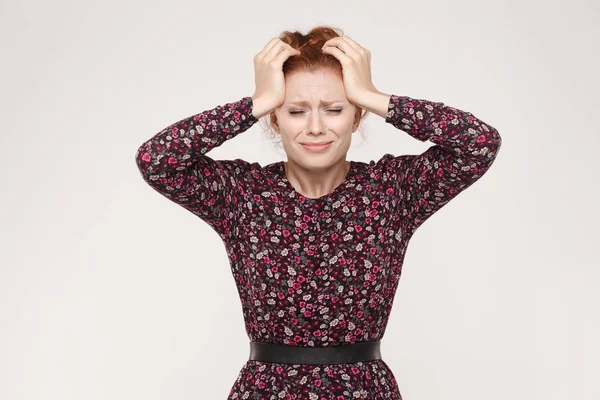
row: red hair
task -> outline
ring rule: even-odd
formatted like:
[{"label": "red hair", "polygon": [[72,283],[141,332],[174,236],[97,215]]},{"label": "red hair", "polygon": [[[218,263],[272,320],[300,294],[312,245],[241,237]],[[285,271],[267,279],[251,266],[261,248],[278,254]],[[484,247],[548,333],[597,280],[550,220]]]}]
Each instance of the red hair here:
[{"label": "red hair", "polygon": [[[343,30],[327,26],[316,26],[306,34],[296,31],[284,31],[280,34],[279,39],[293,48],[299,50],[301,54],[290,57],[283,63],[283,71],[284,75],[296,72],[312,72],[325,69],[333,72],[343,79],[342,66],[338,59],[334,55],[323,53],[321,49],[325,42],[333,38],[343,36]],[[368,115],[369,112],[357,106],[356,118],[362,120]],[[269,115],[270,120],[276,119],[274,109]],[[272,130],[272,124],[270,121],[268,125],[269,130]]]}]

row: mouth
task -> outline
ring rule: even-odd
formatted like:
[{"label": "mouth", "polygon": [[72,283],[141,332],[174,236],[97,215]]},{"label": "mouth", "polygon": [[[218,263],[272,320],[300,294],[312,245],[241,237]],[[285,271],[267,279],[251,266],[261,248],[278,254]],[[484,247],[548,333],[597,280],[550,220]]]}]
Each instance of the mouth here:
[{"label": "mouth", "polygon": [[304,149],[309,150],[307,151],[318,152],[323,151],[329,148],[332,142],[322,142],[320,143],[301,143]]}]

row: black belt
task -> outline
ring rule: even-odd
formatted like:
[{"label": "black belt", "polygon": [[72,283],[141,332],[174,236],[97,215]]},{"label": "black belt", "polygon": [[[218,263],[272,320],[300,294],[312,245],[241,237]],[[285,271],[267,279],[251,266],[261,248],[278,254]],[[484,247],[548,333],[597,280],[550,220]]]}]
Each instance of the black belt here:
[{"label": "black belt", "polygon": [[267,342],[256,342],[250,341],[250,353],[249,360],[267,361],[268,362],[292,364],[342,364],[381,359],[380,346],[380,341],[361,342],[347,345],[319,347],[305,347],[285,345]]}]

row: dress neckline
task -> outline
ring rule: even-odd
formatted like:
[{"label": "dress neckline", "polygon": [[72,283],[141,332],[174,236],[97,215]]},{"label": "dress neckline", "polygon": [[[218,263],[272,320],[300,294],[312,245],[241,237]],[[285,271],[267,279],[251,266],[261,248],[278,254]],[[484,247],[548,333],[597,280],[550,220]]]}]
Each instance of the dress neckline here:
[{"label": "dress neckline", "polygon": [[338,192],[342,191],[353,178],[355,174],[356,170],[356,164],[353,160],[349,160],[350,166],[348,171],[343,181],[339,184],[332,190],[328,193],[322,196],[317,198],[313,198],[307,197],[298,192],[288,179],[286,175],[284,161],[280,161],[277,163],[279,167],[278,170],[280,175],[281,181],[285,184],[283,185],[287,192],[298,198],[299,198],[305,202],[316,202],[326,200],[338,194]]}]

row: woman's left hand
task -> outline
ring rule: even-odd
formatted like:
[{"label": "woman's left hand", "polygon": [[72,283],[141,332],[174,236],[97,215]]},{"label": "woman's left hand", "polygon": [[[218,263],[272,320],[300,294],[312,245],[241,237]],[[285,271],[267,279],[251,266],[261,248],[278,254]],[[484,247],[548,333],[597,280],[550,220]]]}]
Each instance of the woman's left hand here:
[{"label": "woman's left hand", "polygon": [[328,40],[322,47],[323,52],[334,56],[340,61],[343,71],[343,81],[345,88],[346,96],[350,102],[360,106],[360,99],[366,94],[373,93],[378,93],[371,80],[371,70],[370,66],[371,52],[358,44],[348,36],[342,36]]}]

